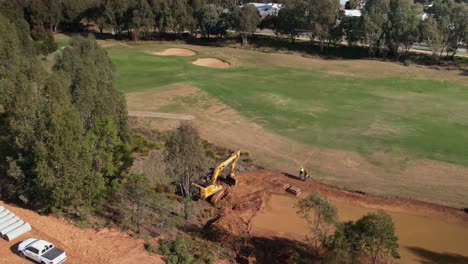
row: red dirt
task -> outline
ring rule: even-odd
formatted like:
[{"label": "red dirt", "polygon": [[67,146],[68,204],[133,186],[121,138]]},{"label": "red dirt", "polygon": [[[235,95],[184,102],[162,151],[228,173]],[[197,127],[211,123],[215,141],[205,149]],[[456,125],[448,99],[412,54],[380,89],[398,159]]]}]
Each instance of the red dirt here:
[{"label": "red dirt", "polygon": [[68,256],[67,263],[120,263],[124,264],[137,263],[166,263],[161,256],[148,254],[144,248],[144,241],[141,239],[134,239],[125,233],[112,229],[104,229],[97,231],[93,229],[83,229],[73,225],[64,220],[48,216],[42,216],[32,211],[6,204],[0,202],[1,205],[13,212],[25,221],[29,222],[33,228],[32,231],[10,242],[0,240],[0,263],[32,263],[28,260],[22,259],[16,254],[17,245],[24,240],[31,237],[46,240],[65,250]]},{"label": "red dirt", "polygon": [[[251,221],[265,204],[269,195],[276,193],[284,194],[287,187],[291,186],[297,186],[307,193],[317,192],[332,201],[368,208],[383,209],[390,212],[398,212],[413,215],[428,217],[461,225],[468,228],[468,215],[462,211],[447,207],[406,199],[390,199],[375,197],[343,190],[310,180],[304,182],[297,180],[293,176],[271,171],[261,170],[236,175],[239,182],[238,186],[228,189],[226,197],[222,200],[220,205],[222,209],[219,218],[209,224],[210,237],[227,247],[235,249],[243,257],[250,260],[265,253],[255,252],[254,244],[259,245],[254,241],[260,239],[251,237]],[[269,243],[274,246],[269,239],[276,237],[278,233],[262,234],[263,239],[261,243]],[[276,240],[280,243],[289,243],[288,241]],[[272,251],[269,245],[267,251]]]}]

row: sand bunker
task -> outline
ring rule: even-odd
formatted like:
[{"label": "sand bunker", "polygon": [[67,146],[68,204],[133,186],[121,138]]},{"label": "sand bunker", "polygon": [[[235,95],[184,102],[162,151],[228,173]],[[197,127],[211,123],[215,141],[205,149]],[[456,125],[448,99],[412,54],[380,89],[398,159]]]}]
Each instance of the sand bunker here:
[{"label": "sand bunker", "polygon": [[196,55],[196,52],[193,51],[188,49],[178,48],[170,48],[160,52],[153,52],[154,55],[165,56],[183,56],[185,57],[192,56]]},{"label": "sand bunker", "polygon": [[219,59],[213,58],[200,58],[193,62],[192,63],[196,65],[201,66],[215,68],[227,68],[231,66],[231,65],[229,62],[223,61]]}]

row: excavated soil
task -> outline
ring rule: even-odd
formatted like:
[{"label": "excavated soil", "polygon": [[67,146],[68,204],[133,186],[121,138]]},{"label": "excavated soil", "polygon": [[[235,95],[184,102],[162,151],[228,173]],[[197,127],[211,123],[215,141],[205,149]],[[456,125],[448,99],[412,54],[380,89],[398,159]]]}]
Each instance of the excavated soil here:
[{"label": "excavated soil", "polygon": [[256,171],[237,175],[240,185],[228,189],[225,199],[221,201],[221,215],[206,227],[211,238],[239,252],[239,258],[250,260],[255,259],[260,262],[283,263],[290,254],[291,250],[303,247],[304,235],[307,230],[304,222],[296,216],[294,205],[298,198],[291,195],[287,196],[285,189],[291,185],[300,187],[304,193],[299,197],[303,197],[308,193],[318,192],[333,202],[338,208],[341,220],[354,220],[366,213],[382,209],[391,214],[396,224],[397,234],[400,238],[401,263],[468,263],[468,250],[465,246],[468,242],[468,215],[462,211],[447,207],[416,201],[404,199],[385,199],[342,190],[309,180],[305,182],[299,181],[293,176],[270,171]]},{"label": "excavated soil", "polygon": [[177,56],[188,57],[196,55],[196,52],[193,51],[188,49],[178,48],[170,48],[160,52],[153,52],[152,54],[160,56]]},{"label": "excavated soil", "polygon": [[35,237],[33,238],[44,239],[54,244],[58,247],[66,251],[68,258],[67,263],[117,263],[121,264],[142,263],[166,263],[161,256],[148,254],[144,248],[144,240],[132,238],[125,233],[112,229],[103,229],[98,231],[93,229],[82,229],[63,220],[48,216],[43,216],[31,211],[14,206],[8,205],[0,202],[1,205],[13,212],[25,221],[29,222],[34,230],[10,242],[5,241],[0,239],[0,263],[32,263],[31,261],[20,258],[17,254],[16,250],[19,243],[28,238]]},{"label": "excavated soil", "polygon": [[219,59],[213,58],[200,58],[193,62],[192,63],[192,64],[205,67],[216,68],[227,68],[231,67],[231,64],[229,62],[223,61]]}]

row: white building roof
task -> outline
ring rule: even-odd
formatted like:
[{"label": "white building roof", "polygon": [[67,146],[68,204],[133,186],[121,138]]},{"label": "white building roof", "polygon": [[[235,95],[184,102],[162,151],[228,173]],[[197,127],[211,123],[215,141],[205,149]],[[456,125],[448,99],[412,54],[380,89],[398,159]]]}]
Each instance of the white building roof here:
[{"label": "white building roof", "polygon": [[345,12],[345,16],[360,17],[361,15],[361,10],[353,9],[355,10],[344,10]]}]

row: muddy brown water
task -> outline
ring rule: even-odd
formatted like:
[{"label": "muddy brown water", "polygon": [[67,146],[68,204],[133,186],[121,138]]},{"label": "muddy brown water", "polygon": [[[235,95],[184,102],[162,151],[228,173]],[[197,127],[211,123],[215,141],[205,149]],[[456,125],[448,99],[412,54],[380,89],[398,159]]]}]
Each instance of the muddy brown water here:
[{"label": "muddy brown water", "polygon": [[[407,213],[386,211],[392,216],[395,223],[397,234],[399,238],[400,250],[401,258],[399,263],[423,263],[427,264],[444,263],[468,263],[468,227],[459,224],[447,222],[437,219]],[[291,196],[276,194],[272,194],[263,209],[252,220],[251,234],[259,236],[265,235],[270,236],[285,237],[291,239],[303,240],[307,231],[307,226],[304,220],[298,217],[294,205],[297,202],[298,198]],[[338,208],[340,220],[356,220],[365,214],[371,212],[376,212],[376,209],[367,208],[358,206],[341,201],[331,201]],[[300,197],[305,197],[304,193]]]}]

